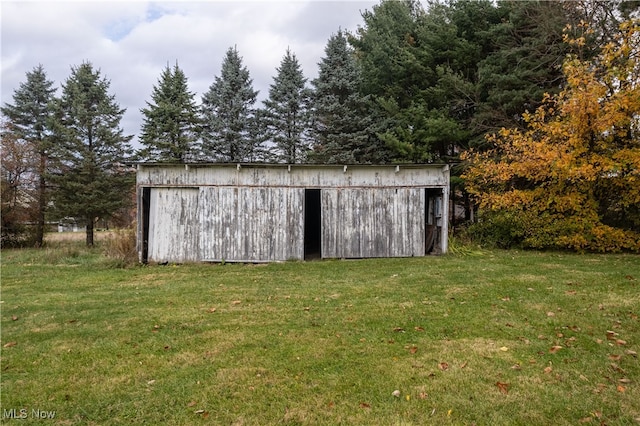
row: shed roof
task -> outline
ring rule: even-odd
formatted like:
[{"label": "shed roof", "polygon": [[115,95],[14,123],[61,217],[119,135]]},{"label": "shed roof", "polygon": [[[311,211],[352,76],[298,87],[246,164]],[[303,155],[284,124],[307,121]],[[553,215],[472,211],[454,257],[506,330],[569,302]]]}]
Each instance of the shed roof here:
[{"label": "shed roof", "polygon": [[440,187],[449,185],[449,166],[445,164],[405,164],[383,165],[357,165],[339,164],[335,165],[315,164],[278,164],[256,163],[134,163],[137,167],[137,184],[144,186],[265,186],[318,188],[327,187]]}]

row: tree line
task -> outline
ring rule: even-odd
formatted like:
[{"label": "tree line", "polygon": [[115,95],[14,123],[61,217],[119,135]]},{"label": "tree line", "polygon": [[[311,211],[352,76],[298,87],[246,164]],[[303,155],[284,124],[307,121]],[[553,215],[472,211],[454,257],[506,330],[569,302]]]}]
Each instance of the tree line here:
[{"label": "tree line", "polygon": [[[639,170],[637,93],[638,65],[622,59],[638,57],[637,19],[640,1],[440,1],[384,0],[362,14],[363,23],[353,33],[339,29],[328,41],[318,67],[318,77],[308,82],[294,53],[287,49],[270,86],[267,99],[259,106],[250,75],[236,47],[228,48],[220,72],[198,102],[177,62],[163,69],[142,112],[144,119],[138,138],[142,148],[134,152],[119,123],[124,113],[109,90],[109,81],[89,62],[73,67],[59,98],[41,65],[26,74],[26,80],[14,93],[13,102],[3,105],[2,233],[4,246],[25,215],[36,225],[35,244],[41,246],[45,217],[76,217],[87,223],[87,244],[93,244],[91,229],[98,218],[111,216],[129,202],[126,189],[134,181],[124,164],[131,161],[176,162],[300,162],[370,164],[442,162],[452,164],[452,196],[464,208],[466,221],[482,219],[469,229],[477,236],[504,245],[606,250],[613,249],[640,250],[633,242],[640,231],[637,192],[629,189]],[[589,75],[616,99],[626,96],[622,105],[606,117],[613,119],[608,128],[601,116],[587,116],[575,126],[599,123],[590,133],[567,126],[564,131],[581,140],[603,140],[616,133],[616,143],[593,142],[578,149],[576,144],[543,152],[548,156],[531,155],[532,148],[558,139],[541,137],[553,117],[575,117],[550,102],[566,105],[585,101],[572,94],[601,87],[595,83],[578,89],[574,82]],[[566,151],[572,152],[581,165],[608,160],[608,168],[588,169],[597,185],[574,185],[575,176],[559,178],[554,169],[568,161]],[[555,185],[554,212],[512,195],[528,190],[539,190],[538,201]],[[504,173],[499,184],[489,179],[492,173],[518,164],[530,169],[543,169],[554,177],[534,178],[521,172]],[[602,233],[610,235],[622,232],[625,243],[594,243]],[[519,141],[527,134],[531,145],[512,156],[514,148],[505,144]],[[596,206],[576,225],[571,219],[586,206]],[[583,201],[574,200],[566,188],[574,188]],[[607,99],[600,96],[591,100],[601,106]],[[538,228],[547,237],[530,237]],[[502,202],[487,201],[508,193]],[[548,214],[548,221],[533,221]],[[627,76],[619,74],[623,62]]]}]

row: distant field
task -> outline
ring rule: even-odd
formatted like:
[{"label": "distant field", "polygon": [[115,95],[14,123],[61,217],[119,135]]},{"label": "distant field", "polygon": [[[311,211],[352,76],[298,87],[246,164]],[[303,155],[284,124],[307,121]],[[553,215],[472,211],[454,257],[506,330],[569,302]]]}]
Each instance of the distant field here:
[{"label": "distant field", "polygon": [[[78,232],[53,232],[45,234],[45,241],[50,242],[73,241],[85,241],[86,237],[86,231],[80,231]],[[103,240],[113,233],[110,231],[96,231],[94,234],[95,241],[99,241]]]},{"label": "distant field", "polygon": [[288,424],[315,425],[579,425],[627,425],[640,424],[640,256],[467,250],[465,254],[406,259],[294,262],[259,265],[171,265],[115,269],[99,248],[88,250],[79,242],[64,241],[44,250],[6,250],[2,252],[1,339],[2,416],[5,424],[107,425],[127,424],[174,425],[265,425]]}]

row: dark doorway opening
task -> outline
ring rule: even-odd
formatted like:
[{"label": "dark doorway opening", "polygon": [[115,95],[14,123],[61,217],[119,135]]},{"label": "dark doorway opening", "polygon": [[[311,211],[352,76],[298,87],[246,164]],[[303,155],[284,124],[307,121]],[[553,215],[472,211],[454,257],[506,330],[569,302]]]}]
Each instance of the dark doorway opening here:
[{"label": "dark doorway opening", "polygon": [[304,259],[307,260],[321,258],[321,227],[321,189],[305,189],[304,204]]},{"label": "dark doorway opening", "polygon": [[150,216],[150,209],[151,187],[142,187],[142,234],[141,261],[146,264],[148,261],[149,222]]},{"label": "dark doorway opening", "polygon": [[442,211],[442,199],[443,195],[441,189],[431,189],[427,188],[425,191],[425,254],[434,253],[440,253],[442,241],[441,243]]}]

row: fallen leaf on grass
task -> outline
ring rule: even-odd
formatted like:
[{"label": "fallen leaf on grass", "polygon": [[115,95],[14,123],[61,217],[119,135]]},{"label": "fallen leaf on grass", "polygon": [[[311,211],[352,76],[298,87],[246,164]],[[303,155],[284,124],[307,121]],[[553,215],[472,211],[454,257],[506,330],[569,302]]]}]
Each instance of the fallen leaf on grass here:
[{"label": "fallen leaf on grass", "polygon": [[545,374],[550,374],[553,370],[554,369],[550,366],[547,367],[543,370]]},{"label": "fallen leaf on grass", "polygon": [[608,356],[610,360],[617,361],[621,359],[621,355],[613,354],[611,354]]},{"label": "fallen leaf on grass", "polygon": [[393,396],[397,398],[399,398],[401,394],[402,393],[398,390],[394,390],[392,393],[392,397]]},{"label": "fallen leaf on grass", "polygon": [[192,407],[196,405],[197,403],[196,401],[192,401],[188,403],[187,406],[188,407]]},{"label": "fallen leaf on grass", "polygon": [[409,349],[409,351],[412,355],[413,354],[417,353],[418,349],[416,346],[414,346]]},{"label": "fallen leaf on grass", "polygon": [[414,331],[423,332],[426,330],[423,327],[417,326],[413,328],[416,330]]},{"label": "fallen leaf on grass", "polygon": [[211,307],[208,311],[209,313],[213,313],[216,312],[217,308],[215,307]]},{"label": "fallen leaf on grass", "polygon": [[555,354],[556,353],[563,348],[561,347],[563,346],[554,345],[556,346],[552,346],[549,350],[549,353]]},{"label": "fallen leaf on grass", "polygon": [[550,317],[556,316],[555,315],[555,313],[551,311],[549,311],[548,313],[547,311],[547,316]]},{"label": "fallen leaf on grass", "polygon": [[17,342],[13,341],[7,343],[2,347],[7,348],[12,347],[17,345]]},{"label": "fallen leaf on grass", "polygon": [[427,399],[428,395],[428,394],[424,392],[420,392],[419,397],[419,398],[423,400]]},{"label": "fallen leaf on grass", "polygon": [[366,409],[370,409],[371,407],[371,405],[365,402],[360,402],[360,405],[359,403],[360,408]]},{"label": "fallen leaf on grass", "polygon": [[620,346],[626,345],[627,343],[626,341],[621,339],[617,339],[615,343]]},{"label": "fallen leaf on grass", "polygon": [[499,382],[500,381],[496,382],[496,385],[502,394],[508,394],[508,387],[509,385],[507,383]]},{"label": "fallen leaf on grass", "polygon": [[618,334],[619,333],[609,330],[606,331],[607,340],[615,340],[615,339]]},{"label": "fallen leaf on grass", "polygon": [[617,387],[617,391],[621,393],[624,393],[626,391],[626,387],[622,386],[623,385],[618,385]]},{"label": "fallen leaf on grass", "polygon": [[626,349],[625,354],[629,355],[633,357],[637,357],[637,352],[636,352],[632,350],[627,350]]},{"label": "fallen leaf on grass", "polygon": [[235,300],[231,302],[232,305],[236,305],[241,304],[241,301],[239,300]]},{"label": "fallen leaf on grass", "polygon": [[576,295],[577,293],[577,291],[575,290],[568,290],[570,291],[566,291],[565,294],[568,295]]},{"label": "fallen leaf on grass", "polygon": [[467,366],[468,363],[466,362],[462,362],[464,363],[460,365],[460,368],[463,369]]},{"label": "fallen leaf on grass", "polygon": [[445,371],[449,369],[449,364],[445,362],[440,362],[438,366],[440,370]]},{"label": "fallen leaf on grass", "polygon": [[14,315],[11,317],[12,321],[17,321],[19,318],[16,316]]},{"label": "fallen leaf on grass", "polygon": [[619,382],[622,383],[627,384],[631,383],[631,380],[627,378],[623,378],[619,379]]},{"label": "fallen leaf on grass", "polygon": [[403,332],[405,331],[404,328],[398,327],[397,327],[392,330],[395,332]]}]

